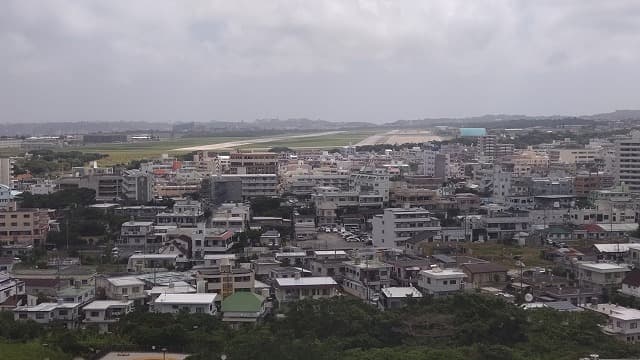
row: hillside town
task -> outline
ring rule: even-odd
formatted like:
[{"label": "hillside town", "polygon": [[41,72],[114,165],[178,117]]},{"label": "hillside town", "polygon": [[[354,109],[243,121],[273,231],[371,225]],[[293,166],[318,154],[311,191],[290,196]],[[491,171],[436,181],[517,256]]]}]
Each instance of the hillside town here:
[{"label": "hillside town", "polygon": [[[101,167],[99,160],[46,179],[12,171],[24,158],[0,158],[0,309],[12,312],[15,320],[60,325],[68,329],[96,329],[100,333],[109,333],[120,318],[134,311],[205,314],[220,319],[233,328],[263,322],[266,317],[277,316],[300,300],[351,297],[382,311],[402,308],[409,301],[470,293],[496,298],[529,310],[544,308],[559,312],[594,312],[606,318],[602,333],[626,343],[640,342],[640,278],[640,233],[637,226],[640,209],[640,131],[632,130],[579,142],[569,138],[525,146],[513,142],[541,129],[438,128],[455,136],[451,141],[392,145],[345,146],[332,150],[283,148],[270,151],[197,151],[181,156],[164,156],[125,167]],[[577,126],[566,131],[579,135],[586,129]]]}]

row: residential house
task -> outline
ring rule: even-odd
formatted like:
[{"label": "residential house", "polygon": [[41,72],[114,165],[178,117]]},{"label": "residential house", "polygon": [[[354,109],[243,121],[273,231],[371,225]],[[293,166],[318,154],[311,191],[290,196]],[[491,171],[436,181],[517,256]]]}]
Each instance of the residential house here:
[{"label": "residential house", "polygon": [[622,286],[620,292],[626,295],[635,297],[640,299],[640,269],[636,268],[627,273],[625,277],[623,278],[622,282]]},{"label": "residential house", "polygon": [[609,318],[606,325],[602,327],[602,331],[606,334],[613,336],[617,339],[625,342],[632,343],[640,341],[640,327],[638,326],[640,323],[640,310],[620,306],[608,303],[601,304],[595,304],[585,305],[584,308],[595,312],[601,313]]},{"label": "residential house", "polygon": [[158,313],[168,313],[175,314],[184,312],[189,313],[215,315],[217,311],[215,304],[217,293],[162,293],[152,302],[152,311]]},{"label": "residential house", "polygon": [[626,274],[630,269],[626,266],[609,263],[580,262],[577,267],[578,269],[578,279],[584,283],[594,286],[604,288],[619,287]]},{"label": "residential house", "polygon": [[508,268],[499,264],[486,262],[484,263],[469,263],[461,265],[461,269],[466,275],[466,282],[471,284],[476,288],[491,284],[502,283],[507,283],[507,274]]},{"label": "residential house", "polygon": [[375,260],[364,260],[356,259],[351,261],[346,261],[343,263],[345,268],[345,276],[343,284],[343,288],[347,293],[365,300],[372,300],[378,295],[382,288],[390,286],[391,280],[390,274],[392,266],[386,263]]},{"label": "residential house", "polygon": [[436,265],[435,265],[427,270],[420,271],[418,276],[418,286],[424,293],[437,296],[443,295],[447,295],[464,290],[465,286],[465,279],[468,275],[460,269],[443,269]]},{"label": "residential house", "polygon": [[189,260],[182,254],[172,253],[166,254],[134,254],[129,257],[127,267],[127,272],[134,272],[138,273],[158,271],[162,271],[183,268]]},{"label": "residential house", "polygon": [[252,292],[238,292],[229,296],[221,302],[221,310],[223,314],[222,319],[223,322],[231,323],[234,327],[240,324],[247,323],[258,323],[265,315],[268,309],[265,297]]},{"label": "residential house", "polygon": [[378,307],[382,310],[387,310],[400,308],[406,305],[407,299],[417,299],[422,298],[422,293],[412,286],[407,287],[391,287],[383,288],[380,294],[378,301]]},{"label": "residential house", "polygon": [[16,307],[13,311],[15,320],[31,320],[41,324],[60,323],[69,329],[73,329],[77,327],[79,320],[79,314],[81,305],[78,303],[65,303],[61,301],[60,302],[52,303],[45,302],[34,306],[24,306]]},{"label": "residential house", "polygon": [[275,292],[275,297],[279,304],[306,299],[312,299],[329,298],[337,295],[338,291],[338,284],[332,277],[303,277],[298,276],[291,278],[276,278],[273,285]]},{"label": "residential house", "polygon": [[118,322],[121,317],[133,311],[134,309],[134,301],[124,299],[122,300],[96,300],[86,305],[82,310],[84,317],[83,323],[87,326],[97,326],[100,333],[106,333],[110,328],[112,324]]},{"label": "residential house", "polygon": [[118,277],[106,277],[102,276],[97,278],[96,285],[99,294],[111,300],[134,300],[141,304],[146,296],[144,289],[145,283],[142,281],[132,276]]}]

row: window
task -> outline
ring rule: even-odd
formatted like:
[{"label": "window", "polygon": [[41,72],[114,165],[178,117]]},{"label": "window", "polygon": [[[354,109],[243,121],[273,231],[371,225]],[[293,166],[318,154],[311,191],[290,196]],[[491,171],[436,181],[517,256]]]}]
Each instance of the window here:
[{"label": "window", "polygon": [[427,278],[427,284],[431,284],[431,278]]},{"label": "window", "polygon": [[629,329],[635,329],[637,328],[637,324],[636,322],[632,322],[629,327],[631,328]]},{"label": "window", "polygon": [[40,312],[38,312],[37,314],[36,312],[35,318],[38,319],[43,319],[45,318],[44,313]]},{"label": "window", "polygon": [[204,313],[204,309],[201,307],[197,307],[196,309],[196,313]]},{"label": "window", "polygon": [[91,311],[90,313],[90,317],[97,317],[99,316],[99,312],[97,311]]},{"label": "window", "polygon": [[453,285],[455,285],[457,282],[457,280],[450,280],[450,284]]},{"label": "window", "polygon": [[20,313],[19,315],[19,319],[27,319],[28,317],[29,316],[25,313]]},{"label": "window", "polygon": [[121,291],[123,295],[129,294],[128,293],[128,288],[122,288]]},{"label": "window", "polygon": [[68,315],[68,311],[65,309],[60,309],[58,312],[58,313],[60,316],[64,316]]}]

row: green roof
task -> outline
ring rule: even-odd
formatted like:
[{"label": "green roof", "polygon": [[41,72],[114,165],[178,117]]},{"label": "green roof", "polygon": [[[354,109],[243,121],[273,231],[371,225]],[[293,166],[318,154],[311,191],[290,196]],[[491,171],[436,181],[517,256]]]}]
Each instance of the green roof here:
[{"label": "green roof", "polygon": [[252,292],[236,292],[223,300],[221,308],[223,313],[226,312],[258,312],[261,310],[264,299],[263,297],[259,295]]}]

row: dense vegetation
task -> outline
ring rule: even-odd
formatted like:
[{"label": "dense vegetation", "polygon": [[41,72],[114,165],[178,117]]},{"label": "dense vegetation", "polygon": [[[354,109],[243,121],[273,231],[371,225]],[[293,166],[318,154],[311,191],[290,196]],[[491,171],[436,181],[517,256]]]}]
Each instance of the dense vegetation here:
[{"label": "dense vegetation", "polygon": [[68,354],[68,358],[80,354],[86,355],[96,350],[149,350],[153,347],[194,354],[191,359],[219,359],[221,354],[227,354],[230,359],[264,359],[293,360],[336,359],[349,360],[372,359],[575,359],[595,352],[604,357],[626,357],[640,354],[638,346],[625,344],[603,335],[598,326],[603,319],[594,313],[562,313],[549,310],[524,310],[498,299],[475,295],[461,295],[446,299],[411,301],[408,307],[402,310],[382,312],[357,300],[347,298],[313,301],[302,301],[291,306],[282,320],[269,319],[262,325],[232,330],[218,320],[204,315],[189,314],[171,315],[137,312],[124,317],[110,334],[99,335],[92,330],[81,331],[47,330],[31,322],[15,323],[9,314],[2,314],[0,334],[0,353],[5,342],[32,344],[36,342],[51,344],[52,350]]},{"label": "dense vegetation", "polygon": [[73,167],[80,167],[91,161],[101,159],[107,155],[96,153],[86,153],[78,151],[64,151],[42,150],[34,150],[29,153],[32,156],[18,159],[14,167],[14,173],[17,175],[28,173],[38,177],[46,177],[53,173],[64,171],[69,171]]}]

